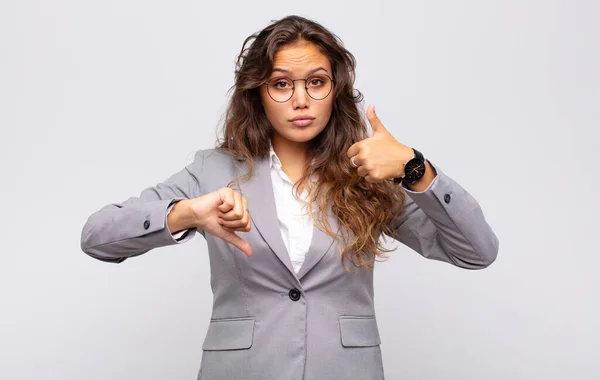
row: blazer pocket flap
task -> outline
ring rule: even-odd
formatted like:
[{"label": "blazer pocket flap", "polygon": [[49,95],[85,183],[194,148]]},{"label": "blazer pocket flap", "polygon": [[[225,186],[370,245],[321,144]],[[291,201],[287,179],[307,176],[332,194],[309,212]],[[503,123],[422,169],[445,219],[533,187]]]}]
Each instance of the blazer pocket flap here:
[{"label": "blazer pocket flap", "polygon": [[252,317],[238,318],[218,319],[210,321],[206,337],[203,344],[202,349],[207,351],[218,350],[230,350],[247,349],[251,347],[253,342],[254,323],[255,319]]},{"label": "blazer pocket flap", "polygon": [[376,346],[381,343],[376,320],[375,317],[349,316],[340,316],[339,321],[342,345],[345,347],[365,347]]}]

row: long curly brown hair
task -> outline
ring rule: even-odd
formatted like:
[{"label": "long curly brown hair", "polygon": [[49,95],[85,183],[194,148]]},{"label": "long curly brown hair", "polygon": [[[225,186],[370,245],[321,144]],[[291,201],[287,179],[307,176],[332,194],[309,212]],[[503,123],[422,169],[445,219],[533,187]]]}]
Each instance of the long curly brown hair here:
[{"label": "long curly brown hair", "polygon": [[[399,186],[389,182],[376,184],[365,181],[351,165],[346,153],[351,145],[368,137],[366,124],[359,108],[364,96],[354,88],[356,61],[338,37],[316,22],[299,16],[289,16],[272,23],[263,30],[248,37],[244,42],[236,63],[235,82],[231,89],[231,96],[225,116],[222,133],[216,148],[247,164],[248,172],[230,183],[230,187],[241,178],[247,179],[252,176],[255,158],[266,158],[269,153],[273,129],[266,117],[261,101],[260,86],[271,74],[275,54],[285,45],[302,40],[314,43],[330,60],[335,82],[332,114],[326,127],[319,135],[309,142],[307,160],[302,178],[295,184],[295,189],[306,188],[309,193],[307,205],[312,218],[315,203],[320,211],[320,217],[314,220],[316,226],[329,235],[342,242],[341,262],[348,260],[354,267],[373,268],[374,262],[385,257],[385,253],[391,251],[383,246],[380,239],[382,233],[390,234],[389,228],[394,217],[401,213],[405,195]],[[340,229],[339,234],[333,231],[326,218],[328,207],[337,218]],[[314,183],[309,179],[316,173],[318,180]]]}]

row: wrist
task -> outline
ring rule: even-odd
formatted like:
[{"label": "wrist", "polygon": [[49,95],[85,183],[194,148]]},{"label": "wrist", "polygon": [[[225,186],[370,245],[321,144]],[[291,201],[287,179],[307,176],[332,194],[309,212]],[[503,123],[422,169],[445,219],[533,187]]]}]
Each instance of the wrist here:
[{"label": "wrist", "polygon": [[435,171],[431,165],[428,160],[425,160],[425,172],[423,176],[418,180],[414,183],[410,184],[405,184],[409,189],[416,192],[422,192],[428,189],[436,175]]},{"label": "wrist", "polygon": [[413,149],[407,146],[400,144],[402,148],[398,149],[398,153],[395,160],[398,164],[397,175],[392,178],[402,178],[405,173],[405,165],[414,155]]},{"label": "wrist", "polygon": [[169,229],[171,233],[175,233],[191,228],[195,227],[195,223],[193,215],[189,206],[189,200],[185,199],[176,202],[167,217],[167,224]]},{"label": "wrist", "polygon": [[402,173],[397,177],[393,178],[393,182],[399,184],[401,183],[407,186],[417,183],[424,175],[426,171],[426,161],[421,153],[416,149],[406,147],[412,152],[412,156],[404,161],[402,165]]}]

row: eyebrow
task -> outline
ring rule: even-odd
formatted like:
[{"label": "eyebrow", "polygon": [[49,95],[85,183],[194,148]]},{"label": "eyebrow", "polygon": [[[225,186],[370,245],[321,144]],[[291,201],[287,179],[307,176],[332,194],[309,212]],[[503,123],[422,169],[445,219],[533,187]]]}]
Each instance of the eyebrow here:
[{"label": "eyebrow", "polygon": [[[311,70],[307,73],[307,76],[309,76],[313,74],[318,71],[322,70],[326,72],[329,72],[323,67],[319,67]],[[275,68],[271,71],[274,73],[275,72],[281,72],[289,74],[290,72],[291,71],[281,68]]]}]

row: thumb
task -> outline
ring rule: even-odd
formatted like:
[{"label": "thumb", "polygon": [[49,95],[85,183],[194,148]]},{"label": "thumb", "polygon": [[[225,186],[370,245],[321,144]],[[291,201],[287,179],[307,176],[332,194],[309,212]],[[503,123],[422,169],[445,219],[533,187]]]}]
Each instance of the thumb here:
[{"label": "thumb", "polygon": [[377,133],[387,131],[378,117],[375,111],[375,104],[370,104],[367,110],[367,117],[370,124],[372,128],[373,136]]},{"label": "thumb", "polygon": [[223,233],[221,237],[222,239],[235,246],[239,249],[245,254],[249,257],[252,256],[252,249],[249,243],[245,240],[240,237],[231,230],[226,227],[222,227],[223,229]]}]

